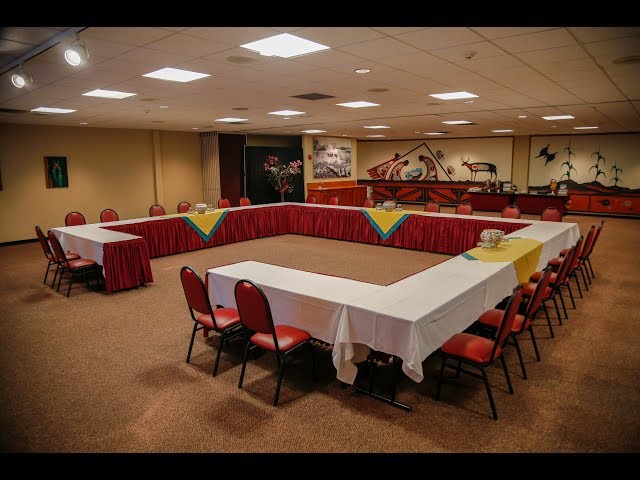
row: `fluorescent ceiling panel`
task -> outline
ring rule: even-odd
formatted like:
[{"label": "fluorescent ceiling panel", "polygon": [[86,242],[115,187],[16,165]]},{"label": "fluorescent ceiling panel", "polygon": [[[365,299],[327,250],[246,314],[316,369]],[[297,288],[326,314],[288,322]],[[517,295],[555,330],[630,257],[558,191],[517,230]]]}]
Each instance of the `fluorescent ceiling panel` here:
[{"label": "fluorescent ceiling panel", "polygon": [[164,80],[180,82],[184,83],[210,76],[209,74],[195,72],[168,67],[142,75],[143,76],[151,78],[155,78]]},{"label": "fluorescent ceiling panel", "polygon": [[307,112],[288,110],[280,110],[282,111],[278,111],[268,112],[268,114],[284,116],[299,115],[305,114]]},{"label": "fluorescent ceiling panel", "polygon": [[77,110],[73,109],[54,108],[46,107],[39,107],[31,110],[32,112],[51,113],[59,113],[61,114],[74,112]]},{"label": "fluorescent ceiling panel", "polygon": [[543,116],[542,118],[546,120],[559,120],[570,119],[574,119],[575,117],[571,115],[557,115],[555,116]]},{"label": "fluorescent ceiling panel", "polygon": [[121,99],[137,95],[138,94],[117,91],[98,89],[92,91],[84,93],[83,96],[87,96],[96,97],[116,99]]},{"label": "fluorescent ceiling panel", "polygon": [[476,98],[479,96],[465,91],[455,92],[436,94],[430,94],[430,96],[443,100],[450,100],[463,99]]},{"label": "fluorescent ceiling panel", "polygon": [[276,56],[284,58],[289,58],[297,56],[304,55],[324,50],[331,48],[330,47],[293,35],[286,33],[280,34],[257,41],[241,45],[241,47],[257,52],[264,56]]},{"label": "fluorescent ceiling panel", "polygon": [[341,106],[352,108],[361,108],[368,107],[379,106],[379,104],[363,101],[355,101],[353,102],[349,102],[336,104],[336,105]]}]

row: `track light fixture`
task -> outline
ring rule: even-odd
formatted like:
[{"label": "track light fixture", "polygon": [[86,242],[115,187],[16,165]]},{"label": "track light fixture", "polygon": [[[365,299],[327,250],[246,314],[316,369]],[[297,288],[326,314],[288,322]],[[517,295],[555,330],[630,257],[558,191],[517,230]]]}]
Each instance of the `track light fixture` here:
[{"label": "track light fixture", "polygon": [[79,66],[87,61],[89,57],[89,53],[85,44],[76,36],[75,40],[66,50],[64,54],[65,59],[70,65],[75,66]]},{"label": "track light fixture", "polygon": [[16,71],[16,73],[12,75],[11,80],[12,84],[17,88],[29,87],[33,84],[33,80],[31,75],[24,71],[23,67],[21,65]]}]

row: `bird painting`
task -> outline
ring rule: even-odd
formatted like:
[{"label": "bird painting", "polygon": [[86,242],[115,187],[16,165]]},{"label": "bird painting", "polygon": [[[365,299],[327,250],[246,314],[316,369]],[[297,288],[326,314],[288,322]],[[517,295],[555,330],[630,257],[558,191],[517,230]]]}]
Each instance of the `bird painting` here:
[{"label": "bird painting", "polygon": [[539,155],[533,158],[539,158],[544,157],[545,159],[545,166],[550,162],[554,160],[558,152],[551,153],[550,154],[548,150],[550,146],[550,144],[547,145],[547,146],[540,150]]}]

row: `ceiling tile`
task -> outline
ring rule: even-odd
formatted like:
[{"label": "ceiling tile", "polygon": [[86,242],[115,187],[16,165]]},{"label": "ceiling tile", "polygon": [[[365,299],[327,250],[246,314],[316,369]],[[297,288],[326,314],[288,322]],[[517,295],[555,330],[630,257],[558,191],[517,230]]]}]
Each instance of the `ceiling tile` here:
[{"label": "ceiling tile", "polygon": [[145,48],[152,49],[175,54],[185,55],[191,57],[201,57],[224,51],[229,49],[228,45],[207,40],[180,33],[176,33],[146,45]]},{"label": "ceiling tile", "polygon": [[472,30],[478,34],[488,39],[495,39],[520,35],[524,35],[552,29],[554,27],[472,27]]},{"label": "ceiling tile", "polygon": [[169,31],[158,28],[146,27],[90,27],[80,34],[81,38],[88,37],[95,38],[137,46],[142,46],[173,34]]},{"label": "ceiling tile", "polygon": [[376,60],[385,57],[400,55],[404,55],[419,52],[416,48],[394,39],[390,37],[384,37],[378,39],[346,46],[339,49],[366,59]]},{"label": "ceiling tile", "polygon": [[468,28],[458,27],[434,27],[402,34],[396,36],[397,39],[407,43],[422,50],[427,51],[480,42],[484,39]]},{"label": "ceiling tile", "polygon": [[548,49],[559,47],[574,45],[577,43],[565,28],[557,28],[559,29],[548,30],[541,32],[529,34],[502,38],[494,40],[496,44],[511,53],[515,53]]},{"label": "ceiling tile", "polygon": [[294,35],[334,48],[384,37],[384,34],[370,28],[362,27],[312,27],[296,31]]},{"label": "ceiling tile", "polygon": [[585,43],[595,42],[625,37],[640,36],[640,27],[569,27],[568,29],[580,42]]}]

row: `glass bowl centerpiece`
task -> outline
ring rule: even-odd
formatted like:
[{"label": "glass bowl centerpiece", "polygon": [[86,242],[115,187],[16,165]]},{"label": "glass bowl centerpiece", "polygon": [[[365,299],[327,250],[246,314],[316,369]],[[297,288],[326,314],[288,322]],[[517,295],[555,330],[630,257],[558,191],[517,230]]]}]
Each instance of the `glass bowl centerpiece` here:
[{"label": "glass bowl centerpiece", "polygon": [[505,242],[504,235],[504,231],[496,229],[486,229],[482,231],[480,236],[481,240],[477,245],[483,248],[495,248],[501,243]]},{"label": "glass bowl centerpiece", "polygon": [[199,214],[204,214],[206,211],[208,207],[209,206],[205,203],[197,203],[194,208],[195,212]]}]

